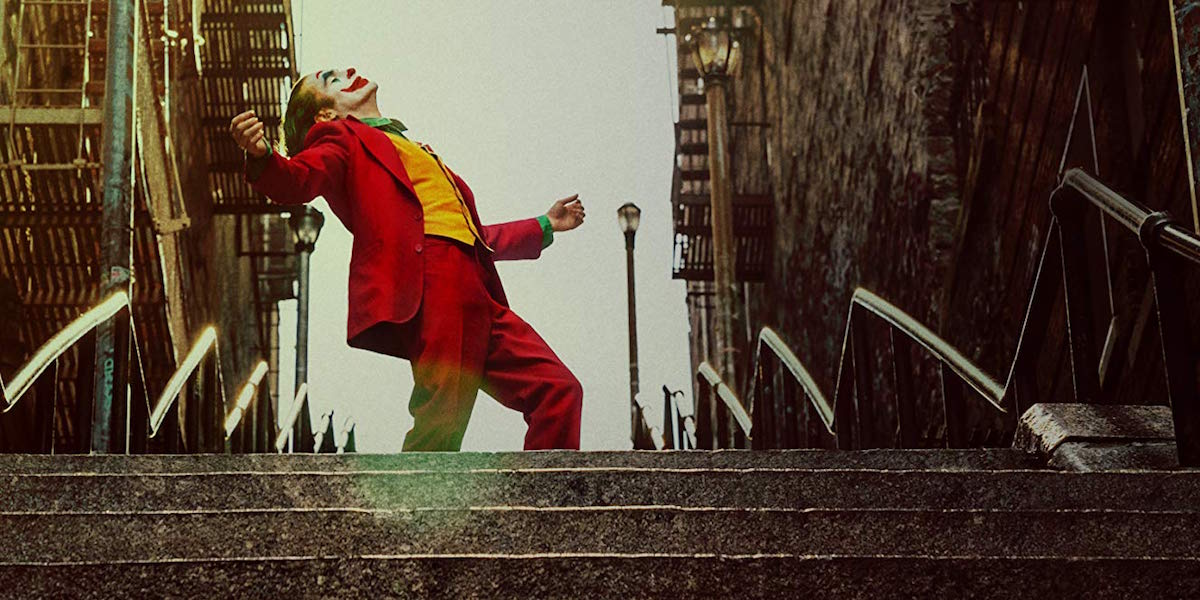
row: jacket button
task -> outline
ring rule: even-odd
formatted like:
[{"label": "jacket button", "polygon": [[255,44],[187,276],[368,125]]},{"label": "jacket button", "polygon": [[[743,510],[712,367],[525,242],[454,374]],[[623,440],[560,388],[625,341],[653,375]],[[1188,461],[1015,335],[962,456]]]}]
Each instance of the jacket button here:
[{"label": "jacket button", "polygon": [[421,221],[422,217],[422,213],[417,213],[413,215],[414,221]]},{"label": "jacket button", "polygon": [[414,246],[414,249],[416,253],[421,253],[423,250],[423,245],[419,243]]}]

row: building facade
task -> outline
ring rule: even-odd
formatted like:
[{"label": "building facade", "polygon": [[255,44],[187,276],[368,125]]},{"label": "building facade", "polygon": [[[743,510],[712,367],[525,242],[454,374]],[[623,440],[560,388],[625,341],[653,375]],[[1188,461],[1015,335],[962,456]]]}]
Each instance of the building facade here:
[{"label": "building facade", "polygon": [[[228,137],[229,118],[253,107],[269,127],[278,127],[296,67],[289,0],[205,0],[194,2],[136,2],[134,105],[132,313],[137,343],[130,379],[135,402],[142,402],[139,379],[144,372],[147,393],[157,394],[201,333],[209,324],[217,327],[221,380],[229,400],[261,359],[277,374],[277,302],[292,297],[296,270],[287,222],[242,180],[242,153]],[[101,163],[109,2],[11,0],[0,7],[0,248],[0,372],[8,378],[31,352],[100,299]],[[55,381],[0,420],[5,450],[39,446],[28,438],[39,406],[53,405],[53,449],[58,452],[84,451],[90,412],[95,341],[85,337],[57,362]]]}]

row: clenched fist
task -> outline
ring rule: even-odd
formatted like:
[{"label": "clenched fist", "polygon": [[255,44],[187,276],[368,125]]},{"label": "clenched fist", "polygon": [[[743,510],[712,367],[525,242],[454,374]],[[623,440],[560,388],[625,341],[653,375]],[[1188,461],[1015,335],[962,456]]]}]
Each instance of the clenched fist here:
[{"label": "clenched fist", "polygon": [[231,120],[230,133],[235,143],[249,154],[255,157],[261,157],[269,154],[269,147],[265,138],[265,125],[255,115],[252,109],[236,116]]}]

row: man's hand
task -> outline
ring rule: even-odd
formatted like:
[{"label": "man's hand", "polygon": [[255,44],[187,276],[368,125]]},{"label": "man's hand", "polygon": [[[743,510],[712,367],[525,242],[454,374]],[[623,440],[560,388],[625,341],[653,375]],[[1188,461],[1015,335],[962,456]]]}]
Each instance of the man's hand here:
[{"label": "man's hand", "polygon": [[265,138],[265,125],[255,116],[254,111],[250,110],[242,113],[233,118],[230,125],[230,133],[236,144],[252,156],[261,157],[268,154],[269,148]]},{"label": "man's hand", "polygon": [[546,213],[554,232],[559,232],[571,230],[582,224],[585,217],[584,208],[577,194],[556,201]]}]

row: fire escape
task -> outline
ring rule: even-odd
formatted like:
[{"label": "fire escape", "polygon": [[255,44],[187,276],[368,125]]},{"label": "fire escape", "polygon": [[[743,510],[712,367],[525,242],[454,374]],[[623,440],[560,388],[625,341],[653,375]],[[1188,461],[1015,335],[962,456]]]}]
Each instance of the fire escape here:
[{"label": "fire escape", "polygon": [[[135,129],[132,316],[136,324],[136,356],[150,389],[160,390],[203,327],[223,315],[236,314],[236,321],[223,328],[233,379],[241,380],[261,356],[277,371],[277,301],[291,297],[295,266],[287,223],[241,180],[241,154],[228,139],[227,126],[231,115],[251,107],[271,126],[278,126],[288,89],[296,74],[288,1],[207,0],[200,2],[137,2],[134,76],[136,123]],[[14,0],[0,9],[0,369],[9,375],[29,353],[98,301],[101,195],[100,149],[109,2],[102,0]],[[20,411],[49,406],[52,417],[28,415],[27,422],[53,418],[53,441],[36,444],[60,452],[84,449],[89,414],[78,403],[91,398],[95,342],[85,338],[59,358],[49,387],[34,394],[53,398],[21,403]],[[221,294],[211,292],[244,280],[253,288],[255,311],[225,307]],[[0,441],[21,437],[21,418],[0,422]],[[237,247],[239,258],[225,269],[211,256],[223,247]]]},{"label": "fire escape", "polygon": [[[203,126],[213,210],[216,215],[233,220],[233,242],[239,256],[248,263],[251,272],[259,348],[270,354],[271,381],[278,381],[278,301],[295,298],[293,284],[297,277],[297,262],[284,208],[271,204],[247,184],[243,175],[244,155],[230,140],[228,128],[231,117],[252,108],[269,131],[279,131],[290,88],[298,78],[293,40],[291,6],[287,0],[210,0],[206,4],[202,25],[206,42],[203,48],[203,84],[205,100]],[[273,404],[278,405],[278,390],[272,386]]]},{"label": "fire escape", "polygon": [[[691,325],[691,352],[693,369],[712,355],[714,318],[713,279],[714,248],[711,212],[707,110],[702,76],[684,39],[686,33],[712,16],[724,16],[729,9],[721,6],[689,6],[675,7],[675,28],[659,32],[675,35],[678,65],[679,119],[675,127],[676,147],[672,189],[674,233],[673,278],[687,281],[689,318]],[[733,226],[736,243],[736,279],[746,289],[767,280],[773,244],[773,192],[767,168],[769,157],[766,148],[767,125],[760,115],[753,115],[750,100],[740,103],[734,93],[729,108],[731,173],[734,184],[733,205]],[[738,90],[752,88],[737,86]]]}]

